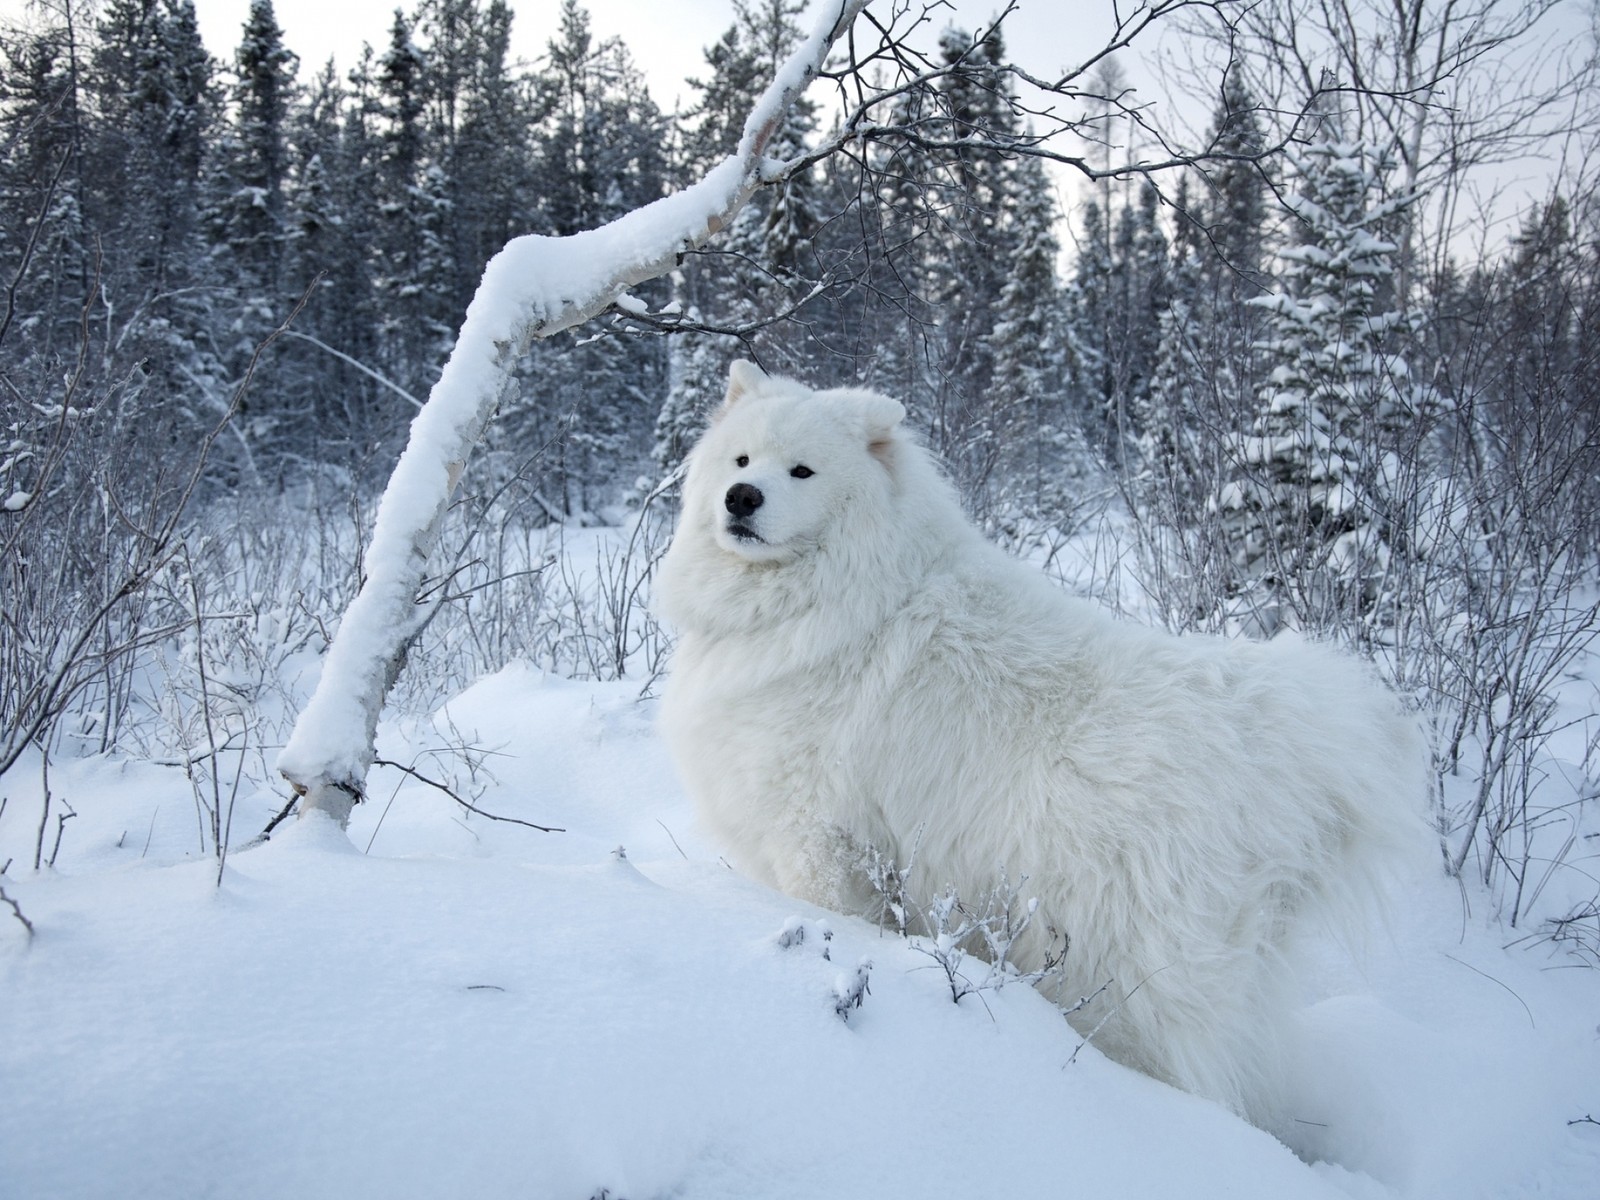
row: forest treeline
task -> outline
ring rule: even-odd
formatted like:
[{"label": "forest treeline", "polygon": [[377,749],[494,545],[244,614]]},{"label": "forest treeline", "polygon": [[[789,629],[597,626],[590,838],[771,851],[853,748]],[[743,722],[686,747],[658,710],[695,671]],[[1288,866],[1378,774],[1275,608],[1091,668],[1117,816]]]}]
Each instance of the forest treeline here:
[{"label": "forest treeline", "polygon": [[[1385,401],[1390,425],[1460,398],[1517,411],[1533,386],[1568,387],[1575,409],[1591,409],[1597,211],[1554,195],[1525,215],[1509,247],[1479,261],[1423,260],[1409,231],[1417,181],[1333,99],[1282,154],[1254,158],[1278,137],[1244,70],[1229,71],[1212,119],[1210,158],[1188,170],[1095,183],[1070,215],[1038,158],[992,152],[993,133],[1024,134],[1006,75],[1003,29],[941,35],[936,106],[915,90],[894,104],[890,120],[944,136],[859,156],[836,154],[750,207],[732,231],[639,297],[676,321],[616,321],[534,349],[524,366],[525,387],[495,427],[494,451],[539,478],[541,497],[561,516],[595,511],[673,465],[735,354],[824,383],[865,382],[905,398],[974,501],[1038,505],[1094,461],[1125,473],[1186,471],[1188,427],[1199,418],[1267,439],[1301,421],[1275,372],[1407,374]],[[682,113],[659,109],[621,40],[595,38],[579,0],[566,0],[545,54],[531,65],[510,59],[511,10],[499,0],[422,0],[370,43],[353,69],[301,71],[267,0],[256,0],[230,62],[207,55],[188,0],[110,0],[99,7],[43,6],[29,27],[6,31],[0,103],[0,275],[9,285],[0,344],[20,441],[72,376],[79,395],[128,415],[128,460],[156,466],[164,442],[193,443],[251,375],[239,412],[213,452],[208,483],[280,489],[312,464],[380,481],[450,348],[485,261],[513,235],[589,229],[683,185],[731,151],[753,99],[799,36],[795,0],[739,4],[735,23],[708,47]],[[801,105],[771,152],[781,159],[814,144],[827,115],[815,99]],[[1083,129],[1132,163],[1138,131],[1088,106]],[[9,496],[30,495],[26,459],[12,459],[0,479]],[[257,352],[305,297],[286,334]],[[1354,435],[1355,411],[1327,417]],[[1236,507],[1260,488],[1232,488]]]}]

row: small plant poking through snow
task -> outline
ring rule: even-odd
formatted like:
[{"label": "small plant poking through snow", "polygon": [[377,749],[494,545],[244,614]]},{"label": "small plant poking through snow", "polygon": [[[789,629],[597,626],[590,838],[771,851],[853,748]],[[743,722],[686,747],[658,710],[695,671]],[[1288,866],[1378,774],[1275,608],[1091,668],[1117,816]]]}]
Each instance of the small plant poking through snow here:
[{"label": "small plant poking through snow", "polygon": [[[880,927],[892,921],[897,932],[907,935],[912,948],[934,960],[945,976],[955,1003],[972,994],[999,989],[1014,980],[1034,987],[1054,979],[1054,998],[1059,1003],[1064,980],[1062,968],[1071,938],[1050,928],[1048,945],[1039,968],[1023,972],[1011,960],[1012,949],[1036,919],[1038,899],[1022,897],[1028,876],[1019,874],[1014,883],[1002,867],[997,881],[976,904],[964,902],[953,886],[923,905],[908,887],[921,837],[920,829],[905,867],[899,866],[873,846],[868,848],[861,866],[881,902]],[[1103,988],[1066,1010],[1075,1013],[1102,992]]]},{"label": "small plant poking through snow", "polygon": [[[1058,995],[1063,982],[1061,972],[1070,939],[1051,930],[1051,943],[1039,968],[1023,973],[1009,958],[1017,939],[1030,927],[1037,911],[1037,899],[1019,900],[1027,876],[1019,876],[1013,885],[1003,870],[999,880],[978,905],[967,906],[952,886],[921,910],[928,935],[910,937],[911,947],[933,959],[946,976],[953,1002],[986,990],[996,990],[1013,981],[1035,986],[1054,978]],[[976,964],[969,975],[969,964]]]},{"label": "small plant poking through snow", "polygon": [[[870,990],[868,981],[873,962],[864,956],[850,974],[840,973],[835,978],[832,991],[834,1010],[841,1020],[848,1022],[851,1010],[860,1008]],[[774,939],[781,950],[791,950],[805,945],[808,941],[819,948],[822,960],[831,961],[832,929],[825,921],[810,921],[797,917],[790,917]]]},{"label": "small plant poking through snow", "polygon": [[804,944],[809,937],[821,946],[821,958],[831,961],[830,943],[833,937],[831,927],[824,921],[808,922],[802,918],[791,917],[785,923],[776,940],[781,949],[788,950]]},{"label": "small plant poking through snow", "polygon": [[853,975],[840,974],[834,983],[835,1012],[842,1020],[848,1022],[851,1010],[862,1007],[865,995],[870,992],[869,976],[872,965],[871,959],[863,957],[856,966]]},{"label": "small plant poking through snow", "polygon": [[901,868],[874,846],[868,846],[861,867],[880,902],[878,921],[880,930],[891,923],[896,932],[905,934],[916,905],[907,898],[906,881],[914,869],[924,827],[919,826],[906,864]]}]

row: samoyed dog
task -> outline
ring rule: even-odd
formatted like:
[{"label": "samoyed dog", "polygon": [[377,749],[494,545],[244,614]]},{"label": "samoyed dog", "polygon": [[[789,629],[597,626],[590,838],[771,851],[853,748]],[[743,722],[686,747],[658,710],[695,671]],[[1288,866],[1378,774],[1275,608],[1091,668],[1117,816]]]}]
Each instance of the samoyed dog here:
[{"label": "samoyed dog", "polygon": [[1299,640],[1262,644],[1169,635],[1115,619],[984,541],[931,456],[902,426],[902,404],[862,389],[817,390],[735,362],[724,403],[689,458],[681,520],[656,582],[659,608],[680,634],[663,702],[664,732],[700,815],[737,869],[784,892],[836,910],[866,912],[875,904],[862,865],[869,846],[903,865],[914,851],[925,900],[949,886],[976,900],[1005,872],[1040,901],[1028,942],[1012,951],[1025,970],[1040,964],[1054,930],[1071,938],[1065,962],[1069,999],[1112,985],[1072,1019],[1110,1057],[1265,1123],[1271,1121],[1281,1031],[1292,1006],[1283,958],[1295,927],[1323,913],[1349,928],[1395,852],[1421,837],[1422,758],[1417,730],[1358,663]]}]

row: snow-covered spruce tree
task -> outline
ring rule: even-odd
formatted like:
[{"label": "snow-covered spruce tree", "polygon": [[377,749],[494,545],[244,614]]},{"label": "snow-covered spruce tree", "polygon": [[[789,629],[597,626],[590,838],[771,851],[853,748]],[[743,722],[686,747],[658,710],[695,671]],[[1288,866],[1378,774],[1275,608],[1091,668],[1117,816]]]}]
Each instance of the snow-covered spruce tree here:
[{"label": "snow-covered spruce tree", "polygon": [[1027,155],[1006,152],[1001,146],[1026,141],[1000,31],[992,26],[975,35],[953,27],[942,32],[937,53],[926,60],[928,84],[892,92],[884,98],[884,124],[898,134],[869,144],[860,160],[836,172],[833,182],[853,210],[823,251],[828,264],[851,283],[848,323],[834,322],[829,343],[851,355],[851,377],[912,401],[912,418],[944,457],[969,501],[982,508],[995,499],[1002,482],[995,468],[1007,456],[1027,457],[1026,448],[1007,444],[1017,429],[1017,398],[995,389],[996,326],[1023,316],[1021,287],[1014,289],[1005,312],[1001,302],[1029,222],[1043,220],[1039,211],[1023,214],[1019,205],[1047,199]]},{"label": "snow-covered spruce tree", "polygon": [[1161,313],[1167,308],[1170,283],[1167,240],[1159,220],[1159,196],[1147,180],[1138,186],[1136,199],[1125,203],[1119,212],[1113,239],[1113,251],[1117,265],[1114,275],[1113,350],[1118,366],[1112,407],[1119,454],[1142,433],[1138,417],[1155,373]]},{"label": "snow-covered spruce tree", "polygon": [[1113,281],[1115,269],[1106,210],[1098,198],[1091,197],[1082,204],[1081,230],[1076,235],[1076,253],[1065,308],[1070,337],[1080,350],[1083,366],[1074,381],[1073,405],[1080,423],[1094,448],[1102,451],[1112,440],[1108,433],[1116,426],[1110,416],[1114,391],[1115,353],[1113,342]]},{"label": "snow-covered spruce tree", "polygon": [[[50,377],[75,357],[80,338],[82,300],[90,286],[91,256],[83,204],[81,135],[85,97],[77,62],[83,50],[70,26],[62,22],[48,22],[35,29],[15,32],[0,48],[0,230],[0,268],[11,289],[0,334],[16,373],[33,368]],[[24,343],[16,334],[25,318],[29,336]]]},{"label": "snow-covered spruce tree", "polygon": [[1123,462],[1141,431],[1140,418],[1156,367],[1161,312],[1166,308],[1169,280],[1168,247],[1158,216],[1159,196],[1148,181],[1137,184],[1135,194],[1124,194],[1113,212],[1102,207],[1102,200],[1113,196],[1109,189],[1085,203],[1068,320],[1084,356],[1086,370],[1078,382],[1077,404],[1092,442],[1113,461]]},{"label": "snow-covered spruce tree", "polygon": [[[879,248],[864,256],[863,289],[871,299],[859,312],[860,342],[866,367],[865,382],[899,398],[925,395],[933,369],[927,348],[928,332],[935,322],[930,283],[932,252],[948,202],[932,152],[914,141],[898,141],[869,149],[872,161],[863,183],[871,192],[871,202],[860,207],[860,222],[866,226],[857,245]],[[915,130],[928,118],[929,94],[914,89],[891,100],[890,124]]]},{"label": "snow-covered spruce tree", "polygon": [[[192,3],[182,0],[116,0],[102,9],[85,78],[91,111],[79,129],[84,213],[95,234],[99,294],[104,303],[103,336],[129,362],[139,362],[143,388],[156,398],[200,390],[215,411],[226,405],[210,346],[217,319],[213,310],[217,289],[201,227],[201,169],[214,115],[209,61],[199,36]],[[146,448],[155,455],[168,427]]]},{"label": "snow-covered spruce tree", "polygon": [[[668,172],[664,149],[666,123],[620,39],[595,39],[588,14],[575,0],[564,0],[559,31],[549,42],[543,68],[535,78],[535,113],[541,153],[534,176],[543,211],[535,215],[546,232],[563,237],[607,223],[663,195]],[[665,348],[660,339],[610,335],[596,338],[564,337],[543,342],[533,354],[542,391],[537,408],[510,411],[507,431],[530,445],[550,445],[542,473],[544,494],[567,514],[581,517],[619,499],[641,470],[649,442],[653,405],[665,389]],[[666,288],[654,282],[640,290],[640,298],[655,308],[666,300]]]},{"label": "snow-covered spruce tree", "polygon": [[[668,356],[668,393],[655,422],[651,455],[652,475],[640,483],[645,494],[675,473],[705,427],[709,410],[725,388],[727,373],[726,356],[711,339],[698,333],[689,332],[671,339]],[[690,321],[701,320],[697,309],[687,311]]]},{"label": "snow-covered spruce tree", "polygon": [[1267,182],[1256,159],[1266,142],[1258,101],[1237,70],[1229,70],[1224,78],[1222,94],[1213,115],[1208,139],[1216,149],[1219,159],[1205,170],[1195,210],[1214,254],[1204,259],[1206,278],[1217,304],[1224,298],[1247,301],[1264,291],[1264,246],[1267,217]]},{"label": "snow-covered spruce tree", "polygon": [[306,307],[273,358],[269,387],[301,391],[313,406],[312,422],[299,432],[307,461],[352,469],[358,479],[370,480],[371,455],[387,443],[389,456],[409,405],[374,374],[386,365],[380,343],[384,319],[372,281],[381,264],[373,261],[386,220],[374,207],[380,147],[372,126],[377,114],[370,51],[353,72],[348,90],[340,81],[331,60],[311,81],[290,133],[293,163],[288,203],[288,276],[290,288],[306,289],[321,277]]},{"label": "snow-covered spruce tree", "polygon": [[[1191,224],[1179,217],[1168,276],[1166,302],[1157,317],[1154,361],[1149,385],[1135,407],[1138,433],[1135,472],[1181,494],[1190,488],[1196,468],[1196,426],[1210,410],[1209,393],[1216,383],[1206,361],[1209,310],[1202,298],[1203,250]],[[1181,181],[1176,203],[1180,212],[1187,211],[1187,181]],[[1143,500],[1136,506],[1144,515],[1150,507]]]},{"label": "snow-covered spruce tree", "polygon": [[1237,442],[1238,477],[1223,488],[1217,504],[1231,516],[1241,601],[1266,631],[1285,621],[1302,626],[1355,628],[1368,618],[1379,599],[1391,547],[1387,491],[1400,466],[1393,450],[1399,435],[1417,419],[1426,403],[1396,345],[1404,326],[1400,313],[1383,308],[1392,291],[1394,243],[1385,238],[1386,227],[1408,202],[1407,196],[1382,198],[1390,159],[1379,147],[1330,139],[1309,147],[1296,157],[1297,182],[1286,204],[1298,222],[1299,240],[1281,251],[1282,290],[1250,302],[1266,314],[1266,331],[1258,347],[1270,367],[1252,423]]},{"label": "snow-covered spruce tree", "polygon": [[375,65],[376,112],[375,129],[378,153],[373,174],[376,241],[370,252],[372,284],[379,313],[377,366],[385,375],[413,394],[419,390],[431,369],[413,349],[429,301],[418,281],[423,209],[421,185],[427,162],[427,135],[424,121],[427,57],[414,40],[412,23],[398,7],[394,12],[387,45]]},{"label": "snow-covered spruce tree", "polygon": [[535,338],[549,338],[609,309],[627,290],[671,271],[681,257],[727,226],[759,186],[781,180],[786,166],[765,156],[790,106],[820,72],[829,50],[853,23],[865,0],[848,0],[823,14],[810,35],[783,65],[747,118],[737,151],[689,188],[619,216],[607,226],[562,237],[529,236],[512,241],[488,266],[448,363],[417,420],[376,515],[362,588],[345,613],[326,659],[315,693],[299,716],[277,766],[302,798],[301,815],[319,811],[344,824],[362,793],[375,752],[377,720],[411,645],[437,609],[418,600],[423,578],[457,484],[488,421],[514,384],[514,368]]},{"label": "snow-covered spruce tree", "polygon": [[[741,347],[773,370],[799,372],[810,340],[803,325],[784,322],[761,329],[761,314],[783,310],[809,293],[815,270],[812,242],[820,221],[817,181],[806,171],[754,197],[714,245],[688,257],[673,277],[672,297],[691,325],[750,331],[739,340],[693,329],[677,332],[668,345],[666,393],[653,428],[650,469],[637,490],[644,495],[673,473],[704,426],[706,412],[724,388],[727,363]],[[705,53],[706,77],[689,81],[698,95],[680,121],[684,166],[693,172],[707,169],[736,149],[745,117],[774,71],[803,38],[795,19],[805,6],[792,0],[735,3],[735,21]],[[768,154],[785,160],[802,154],[815,128],[815,104],[800,96],[775,133]]]},{"label": "snow-covered spruce tree", "polygon": [[1135,469],[1119,476],[1136,523],[1145,574],[1165,620],[1176,630],[1223,628],[1228,620],[1215,599],[1232,591],[1235,569],[1228,554],[1221,513],[1208,503],[1235,474],[1236,433],[1254,422],[1258,386],[1257,345],[1265,314],[1246,302],[1265,293],[1264,259],[1267,183],[1254,159],[1264,143],[1257,103],[1235,71],[1228,71],[1208,136],[1222,158],[1203,170],[1181,176],[1173,204],[1176,214],[1164,305],[1158,314],[1155,362],[1147,390],[1134,400],[1138,437]]},{"label": "snow-covered spruce tree", "polygon": [[285,189],[289,164],[287,138],[290,105],[294,95],[297,58],[284,43],[271,0],[253,0],[234,62],[233,123],[226,167],[229,192],[219,200],[233,262],[249,276],[248,292],[274,297],[281,282]]},{"label": "snow-covered spruce tree", "polygon": [[1222,158],[1200,174],[1192,206],[1181,200],[1179,232],[1175,249],[1175,265],[1190,257],[1194,273],[1187,340],[1203,365],[1201,377],[1208,383],[1202,406],[1188,410],[1192,421],[1200,416],[1211,430],[1236,428],[1253,413],[1258,372],[1258,342],[1264,315],[1248,301],[1266,294],[1268,281],[1264,271],[1268,222],[1268,184],[1256,159],[1266,141],[1257,101],[1235,69],[1225,76],[1222,95],[1212,120],[1209,136]]},{"label": "snow-covered spruce tree", "polygon": [[[302,289],[291,287],[285,273],[288,240],[287,203],[290,157],[288,141],[291,104],[295,96],[297,58],[286,46],[270,0],[253,0],[234,58],[228,122],[207,168],[207,200],[213,243],[221,244],[216,267],[228,281],[227,312],[219,314],[218,353],[226,374],[222,394],[229,395],[243,378],[259,346],[293,306]],[[269,476],[272,463],[303,447],[296,444],[299,431],[310,425],[307,397],[268,389],[253,389],[242,401],[234,426],[246,458],[241,470],[259,480]]]},{"label": "snow-covered spruce tree", "polygon": [[1059,209],[1041,161],[1025,158],[1015,165],[1004,216],[1013,252],[996,306],[995,323],[987,338],[994,368],[990,387],[996,414],[995,430],[1002,447],[1001,479],[1025,493],[1031,502],[1049,508],[1052,488],[1069,487],[1076,427],[1066,412],[1067,384],[1077,367],[1062,312],[1056,265],[1060,248],[1055,229]]},{"label": "snow-covered spruce tree", "polygon": [[459,100],[460,130],[454,140],[450,176],[455,185],[453,229],[456,235],[458,279],[455,288],[456,313],[462,310],[477,281],[477,267],[526,226],[526,215],[533,206],[534,184],[530,132],[533,125],[527,93],[510,57],[512,15],[504,0],[490,0],[471,19],[475,59]]},{"label": "snow-covered spruce tree", "polygon": [[[750,208],[764,213],[759,251],[761,264],[775,276],[775,283],[787,290],[806,287],[807,276],[815,273],[809,260],[810,245],[822,221],[820,183],[814,171],[799,171],[755,201]],[[754,54],[758,79],[769,79],[802,38],[803,32],[797,21],[806,8],[805,0],[735,0],[735,9]],[[783,159],[802,155],[816,129],[816,104],[801,96],[790,110],[772,145],[772,156]],[[803,350],[799,345],[788,345],[786,357],[794,361]]]},{"label": "snow-covered spruce tree", "polygon": [[972,141],[980,129],[1002,137],[1017,131],[1017,116],[1011,105],[1003,37],[996,26],[977,37],[954,27],[940,35],[939,62],[949,70],[939,88],[939,106],[930,132],[955,148],[941,152],[934,163],[945,179],[945,194],[935,200],[945,208],[924,246],[929,300],[939,317],[927,343],[932,367],[930,409],[926,414],[930,441],[950,465],[965,494],[976,502],[987,495],[1005,442],[1007,405],[991,389],[994,372],[992,335],[1000,299],[1016,249],[1014,228],[1003,219],[1014,189],[1010,162],[993,150]]},{"label": "snow-covered spruce tree", "polygon": [[[721,239],[684,262],[680,303],[697,311],[702,322],[721,328],[743,330],[744,351],[774,370],[799,371],[811,348],[805,329],[795,322],[760,327],[762,315],[787,309],[807,296],[817,271],[812,241],[821,222],[818,179],[808,170],[753,198]],[[708,72],[703,79],[690,80],[698,95],[680,122],[686,168],[699,171],[726,156],[737,143],[744,117],[777,66],[802,39],[796,18],[805,6],[793,0],[735,3],[735,20],[718,41],[704,51]],[[803,153],[816,128],[815,104],[801,96],[775,134],[771,154],[786,160]]]}]

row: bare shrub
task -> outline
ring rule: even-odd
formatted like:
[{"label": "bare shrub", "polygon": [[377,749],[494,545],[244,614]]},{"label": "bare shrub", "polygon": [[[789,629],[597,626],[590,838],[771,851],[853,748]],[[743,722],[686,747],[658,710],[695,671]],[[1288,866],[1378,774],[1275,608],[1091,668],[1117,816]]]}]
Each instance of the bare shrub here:
[{"label": "bare shrub", "polygon": [[1154,613],[1174,631],[1264,635],[1285,627],[1343,643],[1375,661],[1432,730],[1436,817],[1443,865],[1454,876],[1471,869],[1487,887],[1510,925],[1519,926],[1555,872],[1577,865],[1584,846],[1576,831],[1582,797],[1594,794],[1594,746],[1562,756],[1554,744],[1567,727],[1558,694],[1594,647],[1600,626],[1594,530],[1600,525],[1593,480],[1600,477],[1600,438],[1580,393],[1554,374],[1541,374],[1513,406],[1500,402],[1504,345],[1487,341],[1457,361],[1457,391],[1433,394],[1424,414],[1403,429],[1366,429],[1346,466],[1355,478],[1382,481],[1356,522],[1381,531],[1383,541],[1334,555],[1306,521],[1254,526],[1249,552],[1240,547],[1241,527],[1215,498],[1259,471],[1235,432],[1241,419],[1219,392],[1122,480],[1142,582]]},{"label": "bare shrub", "polygon": [[1054,998],[1059,1001],[1064,983],[1063,966],[1071,941],[1064,932],[1049,929],[1045,950],[1038,966],[1024,971],[1012,959],[1012,952],[1035,921],[1038,899],[1024,897],[1026,874],[1012,880],[1004,868],[998,868],[995,882],[983,896],[965,900],[949,885],[926,900],[919,899],[909,883],[916,867],[916,845],[904,866],[898,865],[876,848],[868,847],[861,865],[865,878],[882,903],[882,918],[891,919],[913,949],[929,957],[944,976],[954,1002],[1016,982],[1037,988],[1053,982]]}]

